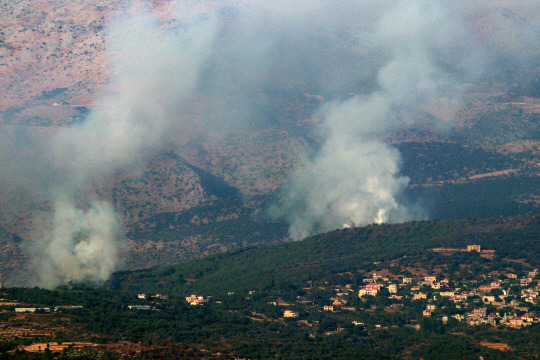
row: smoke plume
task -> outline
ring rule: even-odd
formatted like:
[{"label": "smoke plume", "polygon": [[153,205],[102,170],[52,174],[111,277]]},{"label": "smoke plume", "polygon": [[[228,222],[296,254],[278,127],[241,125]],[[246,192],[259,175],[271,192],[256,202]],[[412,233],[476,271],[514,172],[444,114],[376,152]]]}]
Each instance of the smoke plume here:
[{"label": "smoke plume", "polygon": [[72,203],[73,199],[58,199],[54,205],[54,217],[51,230],[42,239],[46,247],[37,264],[40,271],[41,285],[49,287],[69,283],[79,283],[83,282],[98,283],[107,280],[113,271],[117,269],[119,253],[122,245],[121,240],[123,235],[121,224],[111,205],[105,202],[93,201],[84,211]]},{"label": "smoke plume", "polygon": [[480,9],[462,4],[422,0],[391,3],[367,32],[356,39],[372,38],[378,45],[378,51],[385,56],[375,73],[376,83],[375,90],[363,95],[331,102],[323,108],[323,124],[328,134],[320,151],[306,164],[294,172],[286,189],[286,199],[271,210],[274,215],[290,221],[290,236],[297,240],[312,234],[354,224],[359,225],[388,222],[399,222],[426,217],[425,213],[417,206],[405,203],[400,199],[409,179],[400,175],[400,157],[398,151],[380,140],[398,118],[399,126],[415,127],[415,119],[400,120],[395,110],[402,108],[420,108],[443,97],[451,98],[453,103],[460,103],[464,82],[475,80],[482,75],[482,71],[491,66],[489,44],[481,43],[467,18]]},{"label": "smoke plume", "polygon": [[[113,68],[115,72],[109,89],[111,93],[101,99],[100,103],[82,123],[61,130],[52,138],[51,147],[54,167],[62,177],[62,182],[50,190],[54,200],[54,217],[52,228],[40,242],[45,246],[45,257],[38,262],[41,285],[49,287],[69,282],[98,282],[106,280],[119,265],[119,252],[123,245],[122,224],[109,203],[92,199],[81,199],[81,191],[91,180],[120,171],[127,171],[143,166],[149,156],[162,148],[166,134],[172,127],[176,112],[191,95],[197,83],[201,65],[206,57],[213,34],[212,22],[208,19],[187,24],[180,30],[161,31],[151,14],[146,13],[126,19],[117,20],[110,30],[110,44]],[[81,200],[88,205],[80,206]]]}]

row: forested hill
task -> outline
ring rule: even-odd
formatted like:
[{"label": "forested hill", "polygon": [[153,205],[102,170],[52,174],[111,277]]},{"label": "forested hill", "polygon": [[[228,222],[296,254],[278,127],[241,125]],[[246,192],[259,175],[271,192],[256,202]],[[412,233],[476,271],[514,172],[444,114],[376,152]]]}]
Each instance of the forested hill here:
[{"label": "forested hill", "polygon": [[128,272],[117,273],[107,285],[114,289],[163,292],[174,294],[204,293],[208,295],[218,295],[233,291],[279,287],[296,286],[311,279],[318,280],[343,272],[356,272],[367,264],[420,255],[439,256],[428,249],[439,247],[463,248],[470,244],[479,244],[484,249],[495,249],[495,259],[517,259],[533,267],[540,267],[540,212],[511,218],[419,221],[390,225],[386,224],[338,230],[308,238],[302,241],[264,247],[249,248],[215,255],[173,266]]}]

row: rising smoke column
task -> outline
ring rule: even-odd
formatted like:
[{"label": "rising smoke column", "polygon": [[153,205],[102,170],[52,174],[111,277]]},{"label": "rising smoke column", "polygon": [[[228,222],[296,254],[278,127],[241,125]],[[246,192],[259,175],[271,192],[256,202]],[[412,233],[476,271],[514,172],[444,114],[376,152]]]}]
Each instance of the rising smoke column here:
[{"label": "rising smoke column", "polygon": [[80,208],[73,203],[73,199],[57,199],[54,205],[54,216],[50,232],[45,235],[42,241],[47,244],[43,256],[38,264],[40,271],[39,275],[42,286],[53,287],[60,284],[85,282],[94,283],[99,283],[107,280],[113,271],[117,270],[119,262],[119,253],[122,249],[123,231],[120,220],[111,205],[106,202],[95,200],[84,209]]},{"label": "rising smoke column", "polygon": [[119,254],[124,245],[123,225],[110,203],[88,197],[83,190],[96,178],[140,168],[152,154],[162,148],[167,133],[178,119],[176,112],[184,106],[184,102],[191,96],[197,83],[201,66],[204,62],[213,36],[213,20],[208,17],[204,19],[197,18],[180,29],[164,30],[159,28],[150,14],[146,13],[119,21],[112,26],[110,37],[112,63],[115,73],[109,89],[112,93],[102,98],[99,104],[82,123],[60,130],[54,137],[49,146],[57,182],[48,189],[53,201],[53,218],[50,228],[39,242],[39,255],[35,264],[40,286],[52,287],[71,282],[87,282],[98,283],[107,279],[120,265]]},{"label": "rising smoke column", "polygon": [[419,107],[443,96],[458,97],[462,78],[471,78],[471,71],[482,55],[475,50],[474,43],[467,37],[465,24],[458,9],[443,2],[423,1],[396,2],[386,9],[378,21],[371,35],[388,58],[376,73],[377,89],[370,94],[331,102],[322,108],[323,126],[328,134],[318,154],[302,167],[294,172],[286,189],[285,201],[271,210],[273,214],[290,222],[290,236],[295,239],[341,227],[348,224],[363,225],[373,223],[400,222],[424,217],[422,210],[399,201],[409,179],[400,175],[400,155],[396,149],[380,140],[393,124],[392,111],[400,107],[409,106]]}]

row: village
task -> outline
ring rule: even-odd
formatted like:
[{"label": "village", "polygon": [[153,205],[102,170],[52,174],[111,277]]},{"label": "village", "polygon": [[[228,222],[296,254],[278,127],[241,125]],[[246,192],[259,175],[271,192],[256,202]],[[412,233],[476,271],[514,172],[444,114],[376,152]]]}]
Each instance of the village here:
[{"label": "village", "polygon": [[[282,308],[282,319],[297,319],[300,325],[310,324],[301,317],[313,311],[337,313],[350,313],[349,318],[355,318],[354,314],[373,311],[378,307],[373,301],[378,299],[386,305],[382,308],[387,312],[403,311],[412,306],[416,309],[420,304],[425,306],[410,319],[412,326],[418,327],[418,318],[428,318],[440,321],[443,325],[453,321],[473,326],[480,325],[503,326],[519,328],[540,322],[538,309],[540,285],[538,269],[534,269],[520,276],[512,272],[496,275],[482,274],[474,279],[456,284],[448,279],[435,276],[416,276],[404,277],[374,272],[367,274],[362,280],[364,284],[359,289],[352,284],[334,285],[325,282],[321,284],[309,283],[305,290],[307,294],[312,290],[325,291],[328,295],[324,301],[311,299],[310,295],[298,296],[296,301],[284,301],[280,299],[268,301],[268,304]],[[470,245],[464,249],[432,249],[436,252],[475,251],[482,257],[492,258],[495,252],[491,250],[483,250],[477,245]],[[192,295],[185,298],[186,302],[191,305],[221,304],[222,300],[214,299],[210,296]],[[352,324],[376,328],[385,328],[380,324],[371,324],[358,320],[351,320]],[[253,295],[257,290],[252,290],[247,295]],[[260,313],[252,313],[253,316],[260,316]],[[327,304],[317,306],[322,302]],[[230,291],[229,296],[235,295]]]},{"label": "village", "polygon": [[[272,292],[253,290],[244,295],[228,292],[226,296],[206,296],[193,294],[184,297],[186,303],[192,306],[219,306],[227,302],[229,298],[240,297],[247,309],[253,308],[253,295],[276,309],[265,315],[256,311],[248,311],[246,316],[254,320],[275,320],[296,319],[300,325],[313,325],[307,319],[312,312],[342,314],[341,319],[348,319],[356,326],[372,327],[376,329],[383,328],[388,325],[376,323],[366,323],[362,315],[382,308],[387,313],[403,312],[413,307],[416,311],[408,310],[410,326],[418,327],[419,319],[428,318],[439,321],[444,325],[450,322],[458,322],[473,326],[480,325],[503,326],[518,328],[540,322],[538,310],[540,287],[539,274],[536,269],[520,275],[510,272],[496,275],[482,274],[476,278],[458,283],[434,275],[422,276],[418,275],[404,276],[397,276],[386,271],[374,271],[365,274],[360,287],[349,284],[332,284],[327,281],[318,283],[309,281],[302,290],[303,294],[286,300]],[[169,303],[169,295],[138,293],[132,304],[125,304],[126,310],[138,311],[145,310],[158,310],[164,303]],[[82,309],[81,305],[73,304],[53,307],[14,307],[12,312],[45,313]],[[481,250],[478,245],[470,245],[464,249],[432,249],[436,252],[476,251],[480,256],[493,258],[493,251]],[[174,302],[176,297],[172,296],[170,301]],[[315,290],[318,296],[311,295]],[[9,304],[16,305],[16,301]]]},{"label": "village", "polygon": [[[107,326],[122,324],[128,329],[136,329],[144,323],[159,321],[169,324],[171,330],[183,325],[185,334],[191,334],[191,329],[208,326],[211,330],[225,318],[233,324],[224,326],[244,326],[247,333],[265,328],[271,334],[292,333],[315,342],[331,338],[352,336],[379,341],[391,333],[399,337],[429,336],[433,334],[450,334],[454,336],[480,334],[477,343],[484,347],[505,351],[515,351],[516,345],[502,336],[528,336],[540,325],[540,275],[538,270],[521,260],[501,258],[493,251],[482,250],[479,245],[470,245],[462,249],[429,249],[417,255],[360,264],[354,271],[332,272],[302,281],[275,284],[258,288],[243,287],[225,289],[220,292],[194,290],[187,294],[162,291],[143,291],[143,288],[120,292],[106,289],[62,289],[56,290],[4,288],[0,289],[0,315],[7,319],[0,327],[0,340],[14,343],[18,349],[30,352],[40,352],[47,348],[62,352],[68,347],[79,349],[100,346],[100,336],[79,336],[79,321],[92,325],[87,319],[95,319],[95,315],[108,310],[110,319],[91,329],[99,333]],[[119,333],[113,342],[125,339],[124,333]],[[212,322],[207,322],[208,317],[216,317]]]}]

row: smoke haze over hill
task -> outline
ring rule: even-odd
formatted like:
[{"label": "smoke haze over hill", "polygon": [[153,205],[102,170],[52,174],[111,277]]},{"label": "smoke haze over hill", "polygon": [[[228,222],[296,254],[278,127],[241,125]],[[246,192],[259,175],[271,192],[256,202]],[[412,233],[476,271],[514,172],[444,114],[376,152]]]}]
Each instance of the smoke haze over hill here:
[{"label": "smoke haze over hill", "polygon": [[[409,179],[400,174],[400,156],[397,150],[381,140],[391,126],[415,127],[415,119],[396,117],[396,110],[405,107],[419,108],[443,98],[448,99],[445,112],[449,114],[460,104],[463,87],[486,73],[508,75],[538,63],[538,50],[516,51],[538,43],[539,28],[511,12],[495,17],[491,8],[459,2],[413,0],[405,2],[390,1],[303,1],[299,2],[267,1],[228,7],[217,7],[208,2],[195,7],[179,0],[173,7],[172,22],[162,22],[150,9],[114,19],[108,29],[108,49],[114,74],[97,105],[82,122],[60,130],[52,137],[32,146],[6,139],[2,143],[2,185],[46,197],[53,205],[54,218],[38,242],[41,256],[36,262],[41,286],[52,287],[72,281],[104,281],[120,265],[119,253],[124,245],[122,225],[112,206],[84,192],[92,180],[121,172],[128,173],[141,169],[152,155],[174,144],[184,128],[198,127],[203,132],[235,131],[252,126],[285,127],[298,119],[281,119],[275,93],[286,90],[302,92],[308,89],[324,100],[312,116],[318,119],[325,140],[312,158],[294,171],[284,189],[284,199],[272,209],[272,215],[290,222],[290,235],[296,239],[352,223],[360,225],[376,222],[396,222],[425,217],[425,211],[401,200]],[[480,16],[490,31],[487,37],[473,22]],[[522,30],[519,37],[506,30],[509,26]],[[21,185],[17,178],[30,178]],[[513,59],[505,69],[499,67]]]}]

